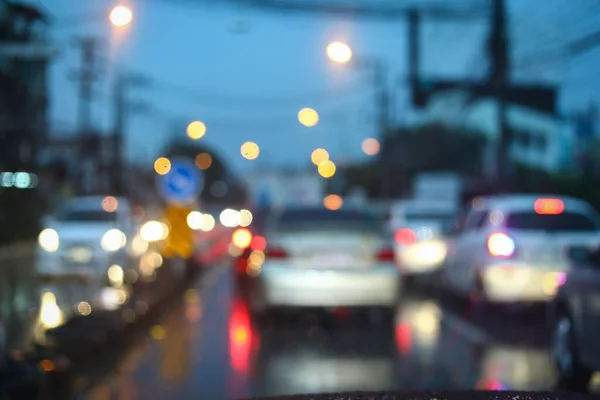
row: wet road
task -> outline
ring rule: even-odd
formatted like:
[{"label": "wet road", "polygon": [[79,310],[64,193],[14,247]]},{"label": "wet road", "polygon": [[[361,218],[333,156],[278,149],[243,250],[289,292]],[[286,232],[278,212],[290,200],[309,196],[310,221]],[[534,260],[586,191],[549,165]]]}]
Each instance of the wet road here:
[{"label": "wet road", "polygon": [[552,388],[555,377],[547,345],[542,313],[535,309],[517,312],[504,310],[499,314],[491,314],[489,310],[473,309],[447,299],[441,301],[423,296],[409,295],[398,309],[394,326],[387,326],[368,315],[350,319],[344,314],[336,314],[324,319],[312,314],[302,313],[286,318],[280,318],[257,327],[251,322],[245,305],[234,298],[231,270],[226,262],[217,266],[192,285],[163,320],[149,330],[146,341],[141,342],[125,356],[112,375],[90,393],[90,399],[126,398],[133,399],[209,398],[213,399],[330,391],[402,389],[508,389],[539,390]]}]

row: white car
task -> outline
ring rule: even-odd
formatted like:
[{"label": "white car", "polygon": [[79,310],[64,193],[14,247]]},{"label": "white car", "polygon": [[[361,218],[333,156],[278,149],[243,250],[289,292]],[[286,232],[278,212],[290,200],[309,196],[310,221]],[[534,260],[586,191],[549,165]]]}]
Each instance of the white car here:
[{"label": "white car", "polygon": [[390,225],[395,241],[395,254],[396,260],[404,276],[411,277],[433,274],[439,269],[444,260],[446,253],[446,246],[443,237],[449,227],[455,223],[458,210],[456,204],[452,202],[421,199],[407,199],[397,203],[392,207]]},{"label": "white car", "polygon": [[323,208],[300,208],[286,210],[270,219],[265,229],[266,247],[264,252],[265,258],[259,273],[255,278],[252,302],[253,312],[261,313],[272,307],[284,306],[298,307],[373,306],[391,308],[395,307],[400,288],[400,274],[394,263],[393,251],[386,237],[383,221],[370,213],[358,210],[345,209],[330,211]]},{"label": "white car", "polygon": [[38,274],[42,276],[80,275],[105,277],[109,266],[116,264],[124,268],[128,260],[126,245],[134,233],[134,227],[132,222],[130,204],[126,199],[100,196],[89,196],[70,199],[56,214],[45,221],[46,225],[39,235],[36,253],[36,269]]},{"label": "white car", "polygon": [[545,195],[506,195],[501,196],[477,198],[472,203],[461,231],[456,237],[448,240],[447,256],[442,271],[441,284],[452,291],[468,296],[474,295],[479,299],[491,302],[504,303],[527,301],[544,302],[553,298],[559,288],[565,281],[570,265],[568,254],[569,248],[593,248],[600,245],[600,219],[588,203],[574,198]]}]

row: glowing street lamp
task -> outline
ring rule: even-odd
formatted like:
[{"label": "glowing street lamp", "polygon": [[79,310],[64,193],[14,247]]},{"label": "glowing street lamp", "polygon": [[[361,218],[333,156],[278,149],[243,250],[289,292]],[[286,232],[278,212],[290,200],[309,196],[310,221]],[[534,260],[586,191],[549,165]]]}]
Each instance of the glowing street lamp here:
[{"label": "glowing street lamp", "polygon": [[123,27],[131,23],[133,16],[131,9],[125,6],[120,5],[115,7],[114,7],[110,13],[109,18],[112,24],[117,27]]},{"label": "glowing street lamp", "polygon": [[326,52],[329,59],[337,63],[343,64],[350,61],[352,57],[352,51],[350,47],[345,43],[336,41],[331,43],[327,47]]}]

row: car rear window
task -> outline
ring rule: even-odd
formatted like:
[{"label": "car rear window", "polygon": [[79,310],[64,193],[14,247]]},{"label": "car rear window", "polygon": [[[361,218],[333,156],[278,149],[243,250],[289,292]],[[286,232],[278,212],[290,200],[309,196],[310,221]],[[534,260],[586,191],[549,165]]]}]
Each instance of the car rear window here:
[{"label": "car rear window", "polygon": [[279,229],[294,229],[304,227],[328,227],[355,227],[365,229],[382,230],[384,223],[384,218],[380,215],[373,213],[349,210],[340,210],[332,211],[324,209],[312,209],[308,210],[293,210],[285,211],[281,214],[276,223]]},{"label": "car rear window", "polygon": [[564,212],[560,214],[553,215],[543,214],[538,214],[534,212],[516,212],[508,215],[505,224],[507,228],[523,230],[563,231],[568,231],[572,232],[579,231],[594,231],[598,230],[598,225],[594,220],[584,214],[571,212]]},{"label": "car rear window", "polygon": [[116,221],[116,213],[112,212],[107,212],[103,210],[63,210],[59,215],[58,220],[65,222],[112,222]]}]

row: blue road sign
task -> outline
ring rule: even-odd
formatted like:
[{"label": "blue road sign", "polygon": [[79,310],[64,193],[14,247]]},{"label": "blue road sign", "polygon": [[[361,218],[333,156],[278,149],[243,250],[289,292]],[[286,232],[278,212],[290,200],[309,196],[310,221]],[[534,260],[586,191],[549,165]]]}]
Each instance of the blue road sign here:
[{"label": "blue road sign", "polygon": [[187,159],[171,159],[171,169],[167,174],[158,176],[157,185],[160,193],[168,203],[183,204],[189,203],[196,200],[203,187],[204,181],[204,176],[198,169],[193,162]]}]

